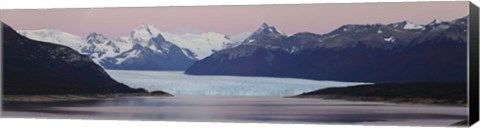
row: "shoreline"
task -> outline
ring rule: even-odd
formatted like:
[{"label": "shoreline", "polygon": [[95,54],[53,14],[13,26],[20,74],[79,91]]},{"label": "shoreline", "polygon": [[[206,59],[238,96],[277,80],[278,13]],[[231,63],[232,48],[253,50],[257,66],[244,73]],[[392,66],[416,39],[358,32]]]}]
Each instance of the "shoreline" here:
[{"label": "shoreline", "polygon": [[115,93],[111,94],[55,94],[35,95],[3,95],[2,97],[2,101],[5,102],[48,102],[69,101],[75,101],[88,100],[105,99],[111,98],[132,97],[150,96],[167,97],[173,97],[173,95],[169,94],[161,94],[163,95],[148,93]]},{"label": "shoreline", "polygon": [[[397,104],[418,105],[426,105],[445,106],[466,107],[468,107],[467,104],[457,103],[452,103],[452,101],[442,100],[438,100],[422,98],[387,98],[377,97],[357,96],[351,96],[331,95],[298,95],[294,96],[288,96],[284,98],[306,98],[315,99],[336,100],[354,101],[371,102],[375,102],[392,103]],[[454,101],[457,102],[463,102],[461,101]]]},{"label": "shoreline", "polygon": [[315,91],[307,92],[298,95],[290,96],[288,97],[297,98],[311,98],[334,99],[353,101],[366,101],[381,102],[401,104],[419,104],[430,105],[453,106],[467,106],[467,100],[466,93],[467,89],[466,82],[460,81],[459,82],[454,81],[450,82],[417,82],[395,83],[385,83],[369,84],[340,87],[335,87],[320,89]]}]

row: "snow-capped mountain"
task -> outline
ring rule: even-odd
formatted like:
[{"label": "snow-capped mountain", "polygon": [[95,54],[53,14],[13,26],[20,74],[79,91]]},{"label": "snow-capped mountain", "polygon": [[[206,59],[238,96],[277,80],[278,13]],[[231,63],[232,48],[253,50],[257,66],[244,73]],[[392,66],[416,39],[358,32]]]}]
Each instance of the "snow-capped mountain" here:
[{"label": "snow-capped mountain", "polygon": [[58,30],[50,29],[43,29],[41,30],[22,30],[16,31],[20,34],[31,39],[40,41],[53,43],[58,44],[69,47],[73,49],[82,54],[90,56],[94,62],[98,63],[101,59],[107,56],[113,56],[120,53],[120,49],[116,46],[115,42],[111,41],[101,34],[97,33],[92,33],[88,35],[86,39],[83,39],[82,37]]},{"label": "snow-capped mountain", "polygon": [[[123,46],[125,48],[129,46],[132,46],[129,50],[123,51],[116,55],[111,57],[106,57],[100,60],[101,65],[108,69],[120,69],[143,70],[184,70],[190,66],[196,60],[193,53],[190,50],[181,48],[174,44],[168,41],[166,41],[161,32],[152,25],[142,25],[138,28],[133,30],[128,37],[122,37],[117,40],[118,44]],[[122,48],[116,47],[120,50]]]},{"label": "snow-capped mountain", "polygon": [[71,48],[79,52],[84,43],[84,40],[79,36],[53,29],[41,29],[39,30],[22,30],[16,31],[20,34],[24,36],[34,40],[52,43],[63,45]]},{"label": "snow-capped mountain", "polygon": [[418,25],[408,21],[403,21],[401,22],[390,24],[387,26],[393,27],[399,29],[414,30],[425,30],[425,26],[421,25]]},{"label": "snow-capped mountain", "polygon": [[[198,59],[202,59],[207,56],[211,55],[215,51],[217,51],[228,47],[232,47],[237,45],[238,43],[229,39],[228,37],[222,34],[218,33],[211,32],[199,33],[188,33],[180,34],[165,32],[158,30],[155,26],[151,25],[142,25],[141,27],[136,29],[132,32],[130,36],[126,37],[120,37],[117,41],[118,43],[135,42],[132,44],[139,43],[145,45],[149,38],[153,38],[157,35],[161,35],[165,40],[182,48],[183,52],[191,58]],[[188,55],[189,52],[193,52],[195,55]],[[126,43],[131,44],[133,43]]]},{"label": "snow-capped mountain", "polygon": [[[154,26],[152,25],[142,25],[138,28],[133,30],[130,35],[125,37],[121,37],[117,40],[117,44],[120,45],[124,45],[120,48],[126,50],[131,48],[135,46],[133,45],[139,44],[140,46],[147,47],[158,53],[167,53],[171,44],[172,45],[179,46],[174,43],[168,40],[166,40],[165,35]],[[196,59],[194,53],[193,55],[189,49],[181,48],[181,50],[185,56],[192,59]],[[166,45],[159,45],[163,43],[160,42],[167,42],[170,44]],[[157,41],[159,42],[154,42]]]},{"label": "snow-capped mountain", "polygon": [[187,49],[188,49],[197,55],[194,57],[197,59],[202,59],[212,54],[213,52],[221,50],[229,47],[233,47],[238,45],[239,43],[233,41],[223,34],[211,32],[201,33],[191,33],[177,34],[166,32],[162,32],[162,34],[166,40],[171,42],[182,48]]},{"label": "snow-capped mountain", "polygon": [[[263,23],[261,27],[259,28],[253,33],[245,39],[242,43],[243,44],[260,44],[258,43],[264,44],[268,44],[275,43],[275,41],[268,41],[271,39],[276,39],[274,40],[285,38],[286,36],[284,33],[273,26],[266,23]],[[280,43],[279,41],[278,43]]]},{"label": "snow-capped mountain", "polygon": [[228,75],[251,76],[288,77],[322,80],[377,82],[407,82],[430,81],[453,81],[466,80],[466,58],[465,54],[468,16],[456,20],[447,22],[436,20],[426,25],[417,25],[406,21],[390,24],[352,24],[344,25],[333,31],[322,35],[307,32],[297,33],[287,37],[271,25],[264,24],[241,44],[236,47],[222,50],[194,63],[185,73],[197,75]]},{"label": "snow-capped mountain", "polygon": [[404,21],[405,22],[401,22],[390,24],[366,24],[368,25],[354,24],[344,25],[337,29],[327,34],[321,35],[321,40],[315,44],[315,47],[320,48],[346,49],[355,47],[359,44],[365,45],[372,49],[391,49],[400,48],[408,46],[412,42],[410,41],[424,32],[423,28],[415,29],[410,28],[410,26],[416,26],[408,22]]},{"label": "snow-capped mountain", "polygon": [[[242,43],[238,45],[243,45],[252,48],[257,47],[262,47],[270,49],[282,49],[286,51],[292,52],[297,50],[299,46],[303,44],[299,44],[296,42],[288,41],[288,36],[280,30],[274,26],[266,23],[263,23],[257,30],[244,39]],[[252,49],[249,50],[245,49],[244,50],[240,50],[245,53],[249,53],[247,51],[253,52],[252,51]]]},{"label": "snow-capped mountain", "polygon": [[[237,46],[240,43],[230,40],[227,36],[218,33],[210,32],[195,34],[190,33],[180,34],[175,34],[167,32],[163,32],[159,30],[152,25],[141,25],[140,27],[133,30],[128,36],[120,37],[115,40],[111,40],[99,33],[91,33],[84,39],[78,36],[57,30],[23,30],[18,32],[31,39],[64,45],[72,48],[82,54],[87,55],[98,64],[99,64],[108,69],[112,68],[117,69],[135,69],[135,62],[128,60],[144,61],[138,63],[145,63],[145,61],[162,58],[170,60],[162,60],[163,65],[171,65],[169,68],[163,68],[152,66],[154,62],[148,62],[153,69],[157,70],[177,70],[186,69],[186,65],[188,65],[199,59],[203,58],[210,55],[214,52],[226,48]],[[172,65],[179,65],[181,68],[177,68]],[[172,60],[171,59],[181,58],[179,60]],[[177,56],[170,58],[167,56]],[[124,66],[123,63],[129,63]]]},{"label": "snow-capped mountain", "polygon": [[113,57],[108,57],[100,61],[100,64],[109,69],[116,69],[139,70],[185,70],[197,60],[191,56],[194,54],[187,49],[182,49],[174,44],[170,42],[165,40],[160,34],[153,38],[144,41],[141,37],[136,37],[132,32],[131,40],[141,42],[136,42],[132,48]]},{"label": "snow-capped mountain", "polygon": [[427,26],[431,26],[440,24],[445,23],[447,22],[441,20],[435,19],[433,21],[426,25]]},{"label": "snow-capped mountain", "polygon": [[102,59],[106,57],[112,57],[120,53],[121,49],[112,41],[107,38],[103,35],[98,33],[91,33],[87,36],[85,45],[84,43],[80,51],[81,53],[90,56],[97,64]]}]

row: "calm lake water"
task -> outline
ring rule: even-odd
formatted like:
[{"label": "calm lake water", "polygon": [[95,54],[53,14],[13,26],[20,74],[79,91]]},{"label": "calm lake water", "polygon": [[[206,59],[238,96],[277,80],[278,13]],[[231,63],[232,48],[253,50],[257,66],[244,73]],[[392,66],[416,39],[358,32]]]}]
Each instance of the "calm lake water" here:
[{"label": "calm lake water", "polygon": [[393,104],[374,102],[357,102],[336,100],[286,98],[281,97],[295,95],[323,88],[356,85],[364,83],[307,80],[303,79],[260,77],[214,76],[198,76],[186,75],[181,72],[133,71],[109,70],[109,74],[118,81],[133,87],[141,87],[150,91],[161,90],[171,93],[176,97],[136,97],[82,101],[55,102],[45,103],[5,103],[2,116],[13,117],[58,118],[99,119],[144,120],[179,121],[226,122],[286,123],[343,124],[405,125],[428,126],[447,126],[467,118],[467,107],[461,107]]},{"label": "calm lake water", "polygon": [[432,126],[447,126],[467,118],[467,107],[461,107],[437,106],[394,104],[371,102],[356,102],[336,100],[308,99],[272,97],[131,97],[129,98],[108,99],[84,101],[56,102],[52,103],[6,104],[2,116],[11,117],[61,118],[98,119],[156,120],[167,121],[189,121],[212,122],[246,122],[269,123],[287,123],[342,124],[403,125]]}]

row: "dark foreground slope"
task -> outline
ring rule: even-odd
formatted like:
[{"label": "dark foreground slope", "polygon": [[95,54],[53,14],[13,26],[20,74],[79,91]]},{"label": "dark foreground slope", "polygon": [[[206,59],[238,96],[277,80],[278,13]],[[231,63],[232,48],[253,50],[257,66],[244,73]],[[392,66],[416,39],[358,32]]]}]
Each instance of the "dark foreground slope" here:
[{"label": "dark foreground slope", "polygon": [[419,82],[415,83],[397,83],[375,84],[370,84],[353,86],[345,87],[337,87],[322,89],[314,91],[301,94],[293,97],[304,98],[315,98],[338,99],[354,100],[365,101],[380,101],[400,103],[410,103],[433,104],[465,105],[467,98],[467,86],[466,82]]},{"label": "dark foreground slope", "polygon": [[3,50],[3,94],[8,95],[28,95],[51,94],[100,94],[123,93],[148,93],[143,89],[133,89],[112,79],[102,68],[94,63],[89,57],[82,55],[75,51],[67,47],[49,43],[31,40],[18,34],[15,30],[3,23],[2,22],[3,40],[2,38]]}]

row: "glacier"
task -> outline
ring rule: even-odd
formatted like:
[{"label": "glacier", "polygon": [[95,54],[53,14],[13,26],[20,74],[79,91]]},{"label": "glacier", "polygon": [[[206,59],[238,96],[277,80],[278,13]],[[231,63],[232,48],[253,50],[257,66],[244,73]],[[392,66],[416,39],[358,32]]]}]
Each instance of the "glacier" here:
[{"label": "glacier", "polygon": [[187,75],[180,71],[149,71],[115,70],[106,70],[111,77],[120,82],[135,88],[143,88],[149,91],[162,90],[177,96],[291,96],[324,88],[356,85],[361,84],[365,84],[367,83],[353,82],[323,81],[302,79],[290,78],[260,77],[230,76],[205,76]]}]

